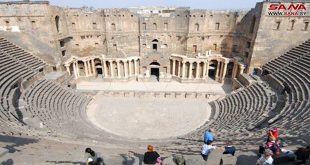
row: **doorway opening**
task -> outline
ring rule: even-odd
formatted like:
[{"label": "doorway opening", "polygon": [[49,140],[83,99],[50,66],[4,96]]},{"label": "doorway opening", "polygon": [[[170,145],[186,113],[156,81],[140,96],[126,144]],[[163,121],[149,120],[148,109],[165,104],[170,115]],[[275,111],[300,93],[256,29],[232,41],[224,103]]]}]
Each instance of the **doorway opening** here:
[{"label": "doorway opening", "polygon": [[157,81],[159,81],[160,71],[160,64],[157,62],[153,62],[151,63],[150,64],[150,70],[151,74],[150,72],[151,78],[152,79],[153,79]]}]

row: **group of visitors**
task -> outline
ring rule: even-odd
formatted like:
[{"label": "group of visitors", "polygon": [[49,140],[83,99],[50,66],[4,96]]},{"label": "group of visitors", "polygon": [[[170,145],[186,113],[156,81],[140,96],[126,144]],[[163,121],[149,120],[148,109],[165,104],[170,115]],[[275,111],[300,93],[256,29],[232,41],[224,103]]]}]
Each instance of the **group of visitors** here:
[{"label": "group of visitors", "polygon": [[277,155],[279,155],[281,153],[280,144],[280,140],[278,140],[278,129],[276,128],[271,128],[273,129],[269,129],[266,133],[266,137],[267,135],[266,141],[263,145],[259,147],[259,154],[263,154],[266,149],[268,149],[272,151],[272,154]]},{"label": "group of visitors", "polygon": [[204,133],[203,139],[204,143],[204,144],[201,150],[201,155],[206,162],[207,160],[209,155],[212,150],[217,149],[222,150],[223,152],[223,154],[230,154],[234,156],[235,152],[235,147],[233,146],[229,146],[223,147],[214,145],[214,136],[215,130],[212,128],[208,128]]},{"label": "group of visitors", "polygon": [[262,146],[259,146],[259,155],[261,155],[262,156],[258,159],[256,164],[259,165],[272,165],[275,157],[280,156],[281,153],[290,154],[294,154],[293,152],[282,148],[283,146],[281,143],[281,141],[278,136],[279,135],[278,130],[277,128],[272,128],[266,131],[266,140]]},{"label": "group of visitors", "polygon": [[259,148],[259,154],[261,154],[261,157],[257,160],[256,164],[259,165],[271,165],[274,163],[274,159],[276,158],[283,157],[290,157],[297,161],[297,164],[305,164],[307,159],[309,159],[310,151],[310,145],[305,148],[298,148],[296,152],[295,153],[291,151],[284,148],[283,149],[283,144],[279,137],[278,138],[279,133],[277,128],[270,128],[266,133],[267,138],[265,143],[261,146]]},{"label": "group of visitors", "polygon": [[[145,152],[144,156],[143,161],[145,165],[150,165],[161,164],[162,162],[160,155],[155,151],[154,152],[154,147],[152,145],[148,145],[147,148],[147,152]],[[97,153],[90,148],[86,148],[85,150],[86,160],[86,165],[102,165],[104,164],[103,159],[99,157]]]},{"label": "group of visitors", "polygon": [[[291,151],[284,149],[278,136],[278,128],[271,128],[266,133],[266,140],[263,145],[259,147],[259,154],[260,158],[256,161],[256,165],[272,165],[274,162],[274,158],[278,156],[282,153],[288,155],[292,155],[296,156],[298,164],[305,164],[307,159],[309,159],[310,153],[310,146],[303,148],[298,148],[295,153]],[[230,154],[234,156],[236,150],[234,146],[230,146],[222,147],[214,145],[214,136],[215,130],[212,128],[205,130],[203,137],[204,144],[201,150],[201,155],[206,162],[212,150],[217,149],[222,150],[224,154]],[[144,153],[143,161],[145,165],[153,165],[158,164],[156,165],[163,164],[160,155],[155,151],[153,145],[147,145],[147,152]],[[103,165],[103,159],[99,157],[97,153],[90,148],[86,148],[85,153],[87,158],[86,161],[86,165]]]}]

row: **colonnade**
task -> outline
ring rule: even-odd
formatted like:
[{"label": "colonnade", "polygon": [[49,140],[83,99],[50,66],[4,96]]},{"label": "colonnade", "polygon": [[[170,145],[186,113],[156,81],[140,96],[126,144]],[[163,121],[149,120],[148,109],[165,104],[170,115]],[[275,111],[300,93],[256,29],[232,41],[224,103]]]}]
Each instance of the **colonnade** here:
[{"label": "colonnade", "polygon": [[[213,75],[215,80],[219,82],[224,82],[228,69],[228,65],[233,64],[231,76],[232,78],[236,78],[238,74],[243,74],[245,66],[241,63],[234,59],[225,58],[220,55],[204,57],[188,58],[190,57],[179,55],[172,55],[170,58],[170,73],[168,70],[166,74],[170,74],[171,74],[173,78],[184,80],[188,82],[195,81],[207,80],[209,77],[209,72],[213,70]],[[84,58],[82,57],[73,57],[66,62],[65,61],[65,66],[68,73],[76,78],[98,76],[96,75],[101,74],[103,78],[118,79],[128,78],[133,77],[138,77],[139,75],[145,73],[140,73],[140,57],[136,56],[135,57],[115,58],[106,58],[103,56],[93,56]]]},{"label": "colonnade", "polygon": [[210,69],[210,65],[213,64],[216,66],[215,71],[214,77],[216,81],[223,82],[225,78],[227,73],[227,69],[229,62],[233,62],[234,64],[232,76],[232,78],[236,78],[237,74],[242,74],[244,70],[244,65],[237,62],[233,60],[220,56],[209,57],[197,58],[189,58],[185,56],[179,55],[173,55],[175,56],[171,56],[170,60],[171,68],[171,76],[179,78],[183,80],[203,80],[208,78]]},{"label": "colonnade", "polygon": [[[81,72],[79,67],[79,63],[77,62],[81,62],[83,63],[83,67],[84,71],[86,77],[93,76],[97,75],[96,74],[96,71],[94,59],[85,59],[81,60],[76,60],[74,61],[70,64],[65,64],[66,69],[67,71],[70,75],[72,74],[76,77],[74,78],[81,77]],[[71,71],[70,66],[73,68],[73,72]]]},{"label": "colonnade", "polygon": [[116,58],[92,57],[82,58],[74,57],[71,59],[64,63],[67,71],[70,75],[74,75],[75,78],[97,76],[98,74],[98,70],[101,70],[101,75],[102,73],[103,78],[128,78],[134,76],[138,76],[139,72],[140,58],[138,57]]},{"label": "colonnade", "polygon": [[104,78],[127,78],[132,76],[136,76],[135,77],[139,75],[139,64],[140,60],[137,58],[135,59],[102,59],[102,69],[104,74],[103,75]]}]

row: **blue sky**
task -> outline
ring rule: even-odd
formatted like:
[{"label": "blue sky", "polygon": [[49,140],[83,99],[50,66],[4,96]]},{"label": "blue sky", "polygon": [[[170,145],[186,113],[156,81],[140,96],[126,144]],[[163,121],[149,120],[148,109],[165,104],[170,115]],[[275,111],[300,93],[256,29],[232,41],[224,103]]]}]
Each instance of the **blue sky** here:
[{"label": "blue sky", "polygon": [[206,9],[239,9],[254,8],[257,1],[258,2],[263,0],[50,0],[50,4],[54,5],[63,6],[75,7],[88,6],[92,6],[98,8],[121,8],[141,6],[184,6],[193,8]]}]

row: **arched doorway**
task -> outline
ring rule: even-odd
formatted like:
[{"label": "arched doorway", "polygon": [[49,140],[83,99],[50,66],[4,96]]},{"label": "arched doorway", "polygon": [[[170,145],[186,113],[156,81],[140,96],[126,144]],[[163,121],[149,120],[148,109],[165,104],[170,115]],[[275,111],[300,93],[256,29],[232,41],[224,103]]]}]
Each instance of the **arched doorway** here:
[{"label": "arched doorway", "polygon": [[232,76],[234,66],[234,62],[229,62],[227,66],[227,72],[226,76],[227,78],[231,78]]},{"label": "arched doorway", "polygon": [[217,67],[218,62],[215,60],[211,60],[210,62],[209,69],[209,73],[208,71],[209,75],[208,76],[213,79],[215,80],[216,75],[216,71],[218,66]]},{"label": "arched doorway", "polygon": [[152,47],[153,51],[157,51],[158,49],[158,41],[159,40],[155,39],[152,41]]},{"label": "arched doorway", "polygon": [[101,64],[96,64],[95,68],[96,66],[96,76],[101,75],[102,77],[103,73]]},{"label": "arched doorway", "polygon": [[98,74],[99,75],[103,76],[103,71],[102,67],[103,65],[100,59],[96,58],[95,60],[94,58],[94,63],[96,71],[95,70],[95,74],[98,78]]},{"label": "arched doorway", "polygon": [[158,81],[159,81],[160,69],[160,64],[157,62],[154,62],[150,63],[150,73],[151,71],[150,75],[151,73],[151,78],[153,78],[157,80]]}]

